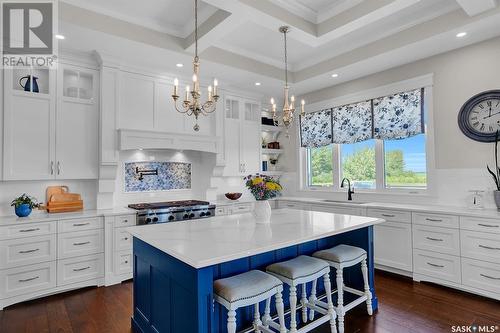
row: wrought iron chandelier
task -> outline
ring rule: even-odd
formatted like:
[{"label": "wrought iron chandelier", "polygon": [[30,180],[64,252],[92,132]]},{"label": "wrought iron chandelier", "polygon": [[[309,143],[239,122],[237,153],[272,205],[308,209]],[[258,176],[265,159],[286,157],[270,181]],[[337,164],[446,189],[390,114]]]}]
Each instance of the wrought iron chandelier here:
[{"label": "wrought iron chandelier", "polygon": [[200,64],[198,54],[198,0],[194,0],[195,14],[195,56],[193,62],[194,73],[192,77],[193,85],[193,90],[188,84],[186,87],[184,100],[180,108],[177,102],[179,98],[178,91],[179,82],[177,78],[174,81],[174,90],[172,96],[175,103],[175,109],[179,112],[190,116],[194,115],[195,119],[194,131],[199,131],[198,119],[201,114],[205,116],[215,111],[217,102],[219,98],[217,89],[218,83],[214,78],[213,85],[208,87],[208,96],[207,101],[203,102],[201,100],[201,93],[199,85],[199,68]]},{"label": "wrought iron chandelier", "polygon": [[[271,102],[272,108],[273,118],[275,125],[280,126],[285,126],[287,134],[288,137],[288,130],[294,119],[295,105],[295,96],[293,95],[289,98],[288,71],[287,46],[287,34],[290,29],[288,26],[283,26],[279,28],[279,32],[283,33],[284,39],[284,50],[285,72],[285,76],[284,97],[282,115],[280,120],[278,116],[276,110],[276,104],[274,98],[271,98]],[[305,104],[305,100],[301,100],[301,115],[305,114],[304,108]]]}]

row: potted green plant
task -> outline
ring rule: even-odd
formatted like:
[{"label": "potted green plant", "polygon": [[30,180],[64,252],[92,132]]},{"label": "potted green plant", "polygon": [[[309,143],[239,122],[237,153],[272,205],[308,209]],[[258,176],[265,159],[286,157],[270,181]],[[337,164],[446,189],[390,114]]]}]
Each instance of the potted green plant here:
[{"label": "potted green plant", "polygon": [[11,206],[15,206],[15,214],[19,217],[25,217],[29,216],[32,211],[33,208],[39,207],[39,203],[38,203],[36,198],[28,196],[28,195],[24,193],[20,196],[16,198],[11,202]]},{"label": "potted green plant", "polygon": [[498,209],[500,209],[500,171],[498,157],[498,149],[499,135],[499,131],[497,130],[495,138],[494,154],[495,164],[495,172],[492,171],[488,165],[487,164],[487,169],[493,178],[494,182],[496,186],[496,190],[493,191],[494,197],[495,202]]}]

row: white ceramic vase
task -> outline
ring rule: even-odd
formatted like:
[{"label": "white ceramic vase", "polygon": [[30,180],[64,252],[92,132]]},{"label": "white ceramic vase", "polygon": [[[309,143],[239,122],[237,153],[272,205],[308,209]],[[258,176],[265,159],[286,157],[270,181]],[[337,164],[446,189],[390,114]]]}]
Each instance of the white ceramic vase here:
[{"label": "white ceramic vase", "polygon": [[255,207],[253,213],[255,217],[256,221],[256,223],[263,224],[269,224],[271,221],[271,216],[272,212],[271,207],[269,201],[265,200],[259,200],[255,202]]}]

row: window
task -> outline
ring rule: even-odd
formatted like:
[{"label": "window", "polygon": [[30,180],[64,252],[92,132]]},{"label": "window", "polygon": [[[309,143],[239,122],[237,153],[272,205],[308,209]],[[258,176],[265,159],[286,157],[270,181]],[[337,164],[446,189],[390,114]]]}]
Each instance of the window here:
[{"label": "window", "polygon": [[308,186],[333,186],[333,176],[332,153],[332,145],[316,148],[308,148],[307,151],[308,159],[307,157],[308,165]]},{"label": "window", "polygon": [[385,184],[386,188],[426,188],[427,184],[425,135],[421,134],[416,136],[400,140],[384,141],[385,167]]},{"label": "window", "polygon": [[342,176],[341,178],[347,177],[356,188],[373,189],[376,187],[376,170],[375,147],[375,140],[369,140],[351,144],[344,144],[340,145]]}]

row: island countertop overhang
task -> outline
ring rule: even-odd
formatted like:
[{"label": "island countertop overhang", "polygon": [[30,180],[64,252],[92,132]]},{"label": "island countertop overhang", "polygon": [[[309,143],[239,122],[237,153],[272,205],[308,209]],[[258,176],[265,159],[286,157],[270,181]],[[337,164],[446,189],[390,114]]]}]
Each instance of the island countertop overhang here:
[{"label": "island countertop overhang", "polygon": [[127,228],[128,232],[133,236],[169,255],[197,269],[267,252],[335,235],[385,222],[383,219],[321,212],[286,209],[273,210],[270,224],[257,224],[254,217],[251,213],[223,216],[218,216],[208,219],[140,226]]}]

